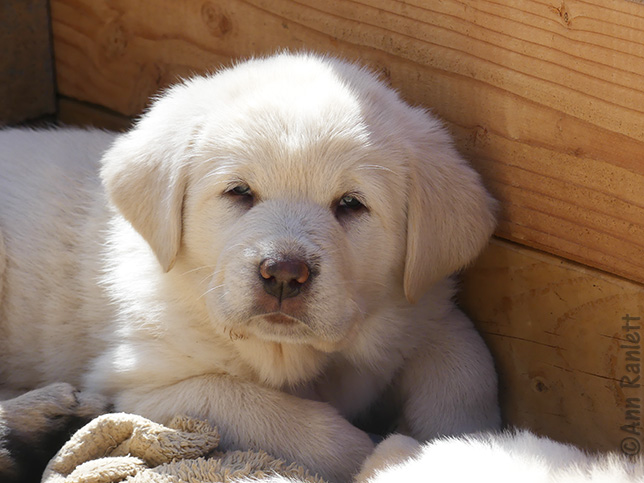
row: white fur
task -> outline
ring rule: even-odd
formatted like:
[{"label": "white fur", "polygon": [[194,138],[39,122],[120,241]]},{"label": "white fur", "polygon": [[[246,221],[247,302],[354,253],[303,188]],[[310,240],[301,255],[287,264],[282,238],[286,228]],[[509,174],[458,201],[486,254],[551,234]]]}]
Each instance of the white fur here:
[{"label": "white fur", "polygon": [[406,436],[392,435],[380,444],[366,461],[360,474],[355,480],[361,483],[393,483],[431,481],[440,482],[468,482],[477,481],[501,483],[523,482],[528,483],[623,483],[644,481],[644,462],[640,459],[632,460],[623,455],[611,454],[595,455],[589,454],[573,446],[564,444],[523,431],[518,432],[484,433],[457,437],[441,438],[423,445]]},{"label": "white fur", "polygon": [[[179,412],[211,419],[221,429],[223,445],[239,448],[260,447],[281,457],[299,461],[330,479],[347,480],[373,448],[368,436],[346,421],[362,413],[389,387],[402,407],[399,429],[419,439],[496,427],[499,423],[494,370],[490,355],[472,325],[452,304],[453,284],[448,275],[471,261],[485,244],[494,227],[494,204],[474,171],[457,155],[444,128],[424,110],[409,107],[370,73],[335,59],[288,54],[252,60],[212,76],[195,78],[166,91],[128,134],[117,137],[101,131],[64,130],[45,132],[10,130],[0,132],[0,259],[2,299],[0,310],[0,381],[3,389],[30,388],[61,379],[110,396],[118,408],[164,422]],[[265,257],[299,256],[316,269],[307,291],[278,305],[263,289],[257,267]],[[357,196],[369,210],[339,214],[336,203],[347,193]],[[249,184],[255,198],[252,206],[225,192],[239,183]],[[103,155],[100,186],[98,160]]]}]

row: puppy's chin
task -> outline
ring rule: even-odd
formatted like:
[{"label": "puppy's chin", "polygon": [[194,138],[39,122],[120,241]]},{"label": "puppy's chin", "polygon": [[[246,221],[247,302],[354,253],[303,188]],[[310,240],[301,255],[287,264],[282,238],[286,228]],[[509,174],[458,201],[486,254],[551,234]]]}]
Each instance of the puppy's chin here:
[{"label": "puppy's chin", "polygon": [[[342,324],[347,329],[340,333],[320,330],[319,333],[310,327],[310,321],[305,322],[281,312],[274,312],[266,314],[258,315],[251,318],[245,328],[255,336],[261,339],[272,342],[306,345],[324,353],[331,353],[339,351],[351,343],[358,330],[360,318],[358,313],[352,314],[349,320]],[[337,324],[328,324],[329,327]]]},{"label": "puppy's chin", "polygon": [[339,344],[340,340],[326,340],[318,335],[303,321],[282,312],[272,312],[251,317],[245,327],[246,334],[251,334],[256,338],[270,342],[283,343],[309,346],[324,352],[334,352]]},{"label": "puppy's chin", "polygon": [[357,316],[349,323],[347,331],[333,336],[317,334],[306,322],[282,312],[277,311],[268,313],[256,314],[249,317],[240,318],[230,315],[223,324],[218,322],[219,318],[214,318],[213,323],[222,328],[224,333],[228,334],[232,341],[252,339],[269,343],[288,344],[306,346],[325,353],[337,352],[347,345],[355,332]]}]

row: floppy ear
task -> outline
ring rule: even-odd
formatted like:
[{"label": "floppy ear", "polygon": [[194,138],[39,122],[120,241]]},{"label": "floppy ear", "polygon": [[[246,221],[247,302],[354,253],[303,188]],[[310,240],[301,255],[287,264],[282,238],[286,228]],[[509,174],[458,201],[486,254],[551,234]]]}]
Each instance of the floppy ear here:
[{"label": "floppy ear", "polygon": [[184,132],[177,126],[176,120],[163,115],[163,109],[153,108],[132,131],[118,138],[114,144],[104,155],[101,175],[106,192],[111,202],[145,240],[152,249],[165,272],[172,268],[180,247],[182,228],[182,207],[187,181],[187,166],[190,137],[192,133]]},{"label": "floppy ear", "polygon": [[404,290],[407,300],[414,303],[427,291],[432,284],[465,266],[474,259],[486,244],[495,227],[496,202],[486,191],[479,176],[455,150],[447,133],[435,120],[423,113],[425,126],[429,120],[430,131],[425,130],[422,141],[412,143],[409,170],[409,184],[407,230],[407,246],[404,277]]}]

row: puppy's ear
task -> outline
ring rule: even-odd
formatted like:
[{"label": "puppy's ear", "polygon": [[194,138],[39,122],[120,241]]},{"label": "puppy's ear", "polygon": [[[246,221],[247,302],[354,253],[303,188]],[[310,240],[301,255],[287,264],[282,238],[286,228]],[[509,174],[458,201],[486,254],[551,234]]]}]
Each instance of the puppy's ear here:
[{"label": "puppy's ear", "polygon": [[182,214],[183,200],[187,183],[187,164],[189,160],[189,148],[192,132],[184,132],[177,124],[178,120],[167,113],[162,100],[155,105],[133,130],[117,139],[114,144],[104,155],[101,175],[106,192],[111,202],[149,244],[166,273],[172,268],[180,247],[182,230]]},{"label": "puppy's ear", "polygon": [[432,284],[465,266],[474,259],[486,244],[494,229],[497,203],[486,191],[479,176],[455,150],[448,134],[437,121],[423,113],[424,125],[430,129],[423,129],[422,139],[412,143],[410,163],[407,232],[407,242],[404,278],[404,292],[409,302],[415,302],[427,291]]}]

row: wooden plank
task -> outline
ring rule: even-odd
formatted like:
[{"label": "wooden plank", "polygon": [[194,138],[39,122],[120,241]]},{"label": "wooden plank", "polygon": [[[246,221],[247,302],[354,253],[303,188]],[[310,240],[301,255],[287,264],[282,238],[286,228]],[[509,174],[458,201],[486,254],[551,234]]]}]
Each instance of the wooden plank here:
[{"label": "wooden plank", "polygon": [[335,53],[372,65],[410,102],[432,107],[454,131],[459,147],[483,174],[491,190],[504,203],[497,235],[644,283],[644,8],[644,4],[619,0],[481,0],[477,2],[413,0],[327,0],[250,0],[130,2],[126,0],[51,0],[59,90],[65,95],[105,106],[130,116],[142,110],[148,97],[178,77],[214,69],[235,57],[271,52],[279,48],[303,48]]},{"label": "wooden plank", "polygon": [[108,110],[103,107],[89,104],[72,99],[62,97],[58,99],[58,106],[57,119],[62,125],[89,126],[115,131],[126,131],[132,124],[132,119],[114,112]]},{"label": "wooden plank", "polygon": [[644,416],[644,383],[641,367],[644,342],[644,286],[539,252],[496,239],[464,276],[461,303],[476,322],[495,357],[501,380],[501,401],[505,419],[512,425],[530,428],[540,433],[593,450],[621,450],[628,454],[639,454],[644,438],[641,421]]},{"label": "wooden plank", "polygon": [[55,112],[54,81],[47,0],[3,0],[0,5],[0,125],[20,122]]}]

